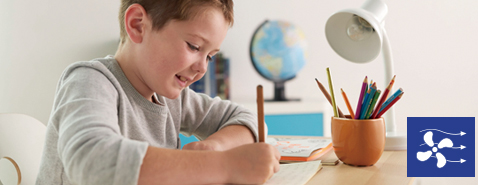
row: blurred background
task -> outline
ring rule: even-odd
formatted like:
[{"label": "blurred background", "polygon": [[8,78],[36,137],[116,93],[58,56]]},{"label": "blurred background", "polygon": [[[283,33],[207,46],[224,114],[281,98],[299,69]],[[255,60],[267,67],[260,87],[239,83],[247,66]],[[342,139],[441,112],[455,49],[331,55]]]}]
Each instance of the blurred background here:
[{"label": "blurred background", "polygon": [[[119,38],[119,29],[117,17],[119,6],[119,0],[92,0],[74,1],[52,0],[33,1],[21,0],[0,0],[0,113],[14,112],[28,114],[46,124],[51,110],[57,82],[64,68],[75,61],[89,60],[115,53]],[[395,106],[395,119],[399,131],[406,131],[407,117],[476,117],[478,110],[478,97],[476,93],[478,89],[478,23],[478,1],[468,0],[453,1],[449,0],[383,0],[388,6],[388,13],[385,19],[385,26],[390,42],[393,56],[396,79],[393,91],[400,87],[406,92],[403,97]],[[379,89],[385,89],[383,62],[381,55],[371,62],[364,64],[357,64],[347,61],[336,54],[327,43],[324,32],[327,19],[335,12],[347,8],[358,8],[366,1],[348,0],[303,0],[299,1],[285,0],[235,0],[235,22],[222,45],[221,52],[230,59],[230,96],[233,101],[242,102],[255,102],[255,85],[263,84],[265,98],[273,98],[273,83],[262,78],[255,70],[249,58],[249,44],[255,30],[264,20],[281,20],[290,22],[303,30],[308,45],[305,65],[295,78],[286,83],[286,96],[299,98],[320,103],[325,101],[314,80],[316,78],[326,84],[326,67],[330,67],[333,77],[336,97],[341,87],[345,90],[354,105],[357,100],[363,79],[366,75],[377,83]],[[340,96],[336,103],[347,113],[345,104]],[[476,181],[473,177],[463,182]]]}]

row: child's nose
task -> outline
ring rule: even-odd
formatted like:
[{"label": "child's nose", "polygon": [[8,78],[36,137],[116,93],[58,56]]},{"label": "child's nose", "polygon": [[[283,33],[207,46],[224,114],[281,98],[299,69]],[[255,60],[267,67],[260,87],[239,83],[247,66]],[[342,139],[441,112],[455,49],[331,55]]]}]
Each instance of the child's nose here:
[{"label": "child's nose", "polygon": [[194,71],[198,72],[199,73],[205,73],[207,70],[208,61],[207,61],[206,57],[204,58],[199,60],[194,63],[192,67]]}]

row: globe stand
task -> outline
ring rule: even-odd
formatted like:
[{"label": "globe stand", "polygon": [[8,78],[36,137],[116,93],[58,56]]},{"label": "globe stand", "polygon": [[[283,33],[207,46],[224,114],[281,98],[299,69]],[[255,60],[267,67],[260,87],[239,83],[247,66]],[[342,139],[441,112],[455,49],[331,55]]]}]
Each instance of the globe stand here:
[{"label": "globe stand", "polygon": [[274,97],[273,99],[269,99],[263,100],[267,102],[282,101],[300,101],[300,99],[298,98],[287,99],[285,96],[285,81],[274,81]]}]

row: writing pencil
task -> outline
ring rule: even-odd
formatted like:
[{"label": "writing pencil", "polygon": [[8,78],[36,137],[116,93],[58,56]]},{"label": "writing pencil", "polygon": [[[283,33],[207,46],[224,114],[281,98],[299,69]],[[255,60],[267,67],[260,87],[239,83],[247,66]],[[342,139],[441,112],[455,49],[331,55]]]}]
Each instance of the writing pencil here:
[{"label": "writing pencil", "polygon": [[360,114],[363,100],[364,96],[365,92],[366,94],[367,80],[368,82],[367,76],[366,76],[363,82],[362,87],[358,101],[357,106],[357,108],[355,114],[355,119],[359,119],[360,118]]},{"label": "writing pencil", "polygon": [[377,105],[377,106],[372,114],[371,118],[373,119],[374,118],[378,118],[377,116],[381,107],[382,107],[384,102],[387,98],[389,93],[390,92],[395,80],[396,75],[394,75],[394,76],[391,80],[388,86],[384,91],[384,92]]},{"label": "writing pencil", "polygon": [[342,95],[344,99],[345,102],[350,114],[352,120],[353,118],[354,120],[355,116],[354,113],[349,101],[347,96],[345,92],[344,92],[342,88],[341,89]]},{"label": "writing pencil", "polygon": [[397,96],[393,101],[392,99],[392,102],[386,106],[383,110],[378,113],[377,118],[379,118],[388,110],[401,98],[404,93],[403,91],[401,94]]},{"label": "writing pencil", "polygon": [[328,78],[329,86],[331,97],[334,114],[334,117],[339,117],[335,99],[333,88],[332,80],[329,67],[326,68]]},{"label": "writing pencil", "polygon": [[[326,98],[331,105],[333,106],[332,101],[330,95],[323,85],[319,82],[317,78],[315,78],[316,81],[319,87],[319,88]],[[339,107],[337,105],[337,109],[338,111],[339,117],[345,117],[343,113]]]},{"label": "writing pencil", "polygon": [[262,85],[258,85],[256,91],[257,89],[257,104],[258,118],[258,122],[259,142],[265,142],[264,124],[264,105],[263,90]]}]

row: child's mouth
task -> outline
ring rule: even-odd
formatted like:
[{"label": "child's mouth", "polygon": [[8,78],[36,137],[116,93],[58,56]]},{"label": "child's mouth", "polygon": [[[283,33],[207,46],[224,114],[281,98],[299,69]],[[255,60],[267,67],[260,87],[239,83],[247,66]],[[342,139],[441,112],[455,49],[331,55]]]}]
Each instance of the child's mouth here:
[{"label": "child's mouth", "polygon": [[187,82],[187,78],[183,77],[179,75],[176,75],[176,76],[179,80],[183,82]]}]

